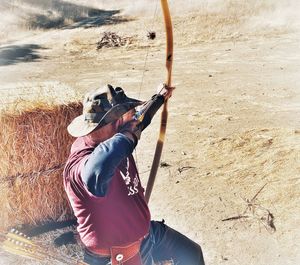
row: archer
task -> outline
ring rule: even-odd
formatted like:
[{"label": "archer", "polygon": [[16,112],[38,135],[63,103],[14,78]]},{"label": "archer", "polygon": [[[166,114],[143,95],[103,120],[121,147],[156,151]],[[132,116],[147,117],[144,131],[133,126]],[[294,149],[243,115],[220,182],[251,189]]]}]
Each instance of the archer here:
[{"label": "archer", "polygon": [[142,132],[150,123],[155,113],[172,94],[173,87],[163,86],[147,103],[127,97],[122,88],[114,88],[109,85],[103,89],[99,89],[86,95],[83,104],[83,114],[73,120],[68,127],[69,134],[77,138],[73,144],[64,171],[64,186],[78,223],[77,229],[81,240],[85,247],[84,263],[93,264],[105,264],[148,265],[168,260],[172,260],[175,264],[198,265],[204,265],[202,252],[199,245],[168,226],[163,222],[151,221],[150,213],[132,153],[140,138]]}]

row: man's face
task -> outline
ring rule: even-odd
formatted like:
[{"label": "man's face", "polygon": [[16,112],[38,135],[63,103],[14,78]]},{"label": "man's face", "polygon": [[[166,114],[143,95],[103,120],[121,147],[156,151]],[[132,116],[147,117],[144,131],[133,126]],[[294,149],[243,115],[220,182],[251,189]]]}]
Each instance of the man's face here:
[{"label": "man's face", "polygon": [[110,138],[114,135],[119,132],[121,127],[123,126],[128,122],[132,120],[133,116],[135,113],[135,109],[132,109],[119,118],[117,121],[107,124],[106,125],[95,130],[91,133],[89,135],[94,142],[98,142],[99,143],[106,140]]},{"label": "man's face", "polygon": [[97,144],[106,140],[110,138],[117,132],[116,129],[116,122],[111,123],[107,124],[104,126],[96,129],[86,136],[87,137],[94,143]]}]

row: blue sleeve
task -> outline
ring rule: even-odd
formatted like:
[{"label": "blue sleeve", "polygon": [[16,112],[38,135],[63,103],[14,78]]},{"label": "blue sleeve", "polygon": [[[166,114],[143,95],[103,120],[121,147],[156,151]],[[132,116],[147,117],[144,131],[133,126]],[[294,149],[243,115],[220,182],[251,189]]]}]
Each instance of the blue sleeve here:
[{"label": "blue sleeve", "polygon": [[83,181],[86,185],[89,191],[94,195],[100,197],[104,197],[106,194],[111,180],[117,167],[121,161],[133,152],[135,145],[131,140],[121,133],[117,133],[111,138],[99,144],[91,154],[81,171],[81,176]]}]

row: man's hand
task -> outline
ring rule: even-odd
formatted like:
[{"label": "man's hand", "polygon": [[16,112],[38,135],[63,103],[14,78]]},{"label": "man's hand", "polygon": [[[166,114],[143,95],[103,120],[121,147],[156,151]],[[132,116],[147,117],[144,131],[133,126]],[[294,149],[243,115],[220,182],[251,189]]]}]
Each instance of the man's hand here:
[{"label": "man's hand", "polygon": [[160,84],[157,89],[157,94],[162,95],[164,96],[165,100],[170,98],[172,96],[173,90],[176,88],[174,87],[169,87],[165,84]]}]

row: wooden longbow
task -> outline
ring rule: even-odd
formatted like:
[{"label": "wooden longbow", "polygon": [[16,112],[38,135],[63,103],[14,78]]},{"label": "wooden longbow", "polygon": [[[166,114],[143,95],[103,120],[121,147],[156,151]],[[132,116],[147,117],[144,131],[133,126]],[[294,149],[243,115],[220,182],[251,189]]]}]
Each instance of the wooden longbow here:
[{"label": "wooden longbow", "polygon": [[[168,103],[168,100],[165,100],[162,111],[161,118],[159,137],[157,141],[155,152],[151,168],[146,190],[145,197],[148,204],[150,199],[151,194],[154,184],[157,172],[160,162],[165,136],[167,124],[168,116],[168,111],[167,107]],[[167,76],[166,85],[171,87],[172,66],[173,62],[173,33],[172,22],[170,13],[169,9],[168,0],[161,0],[161,5],[163,13],[165,25],[166,37],[166,62]]]}]

